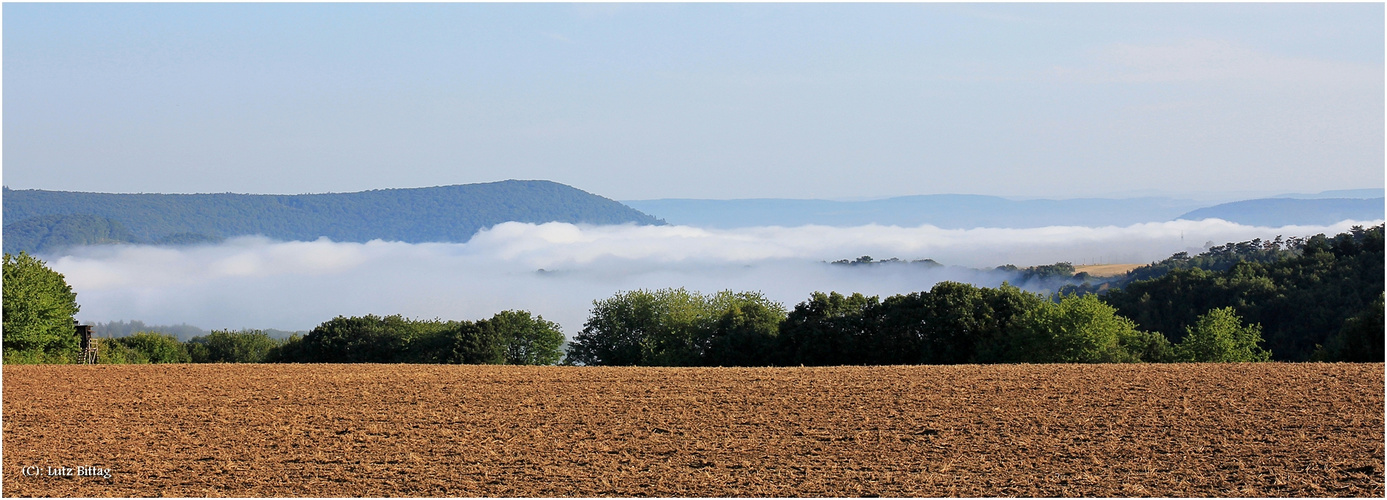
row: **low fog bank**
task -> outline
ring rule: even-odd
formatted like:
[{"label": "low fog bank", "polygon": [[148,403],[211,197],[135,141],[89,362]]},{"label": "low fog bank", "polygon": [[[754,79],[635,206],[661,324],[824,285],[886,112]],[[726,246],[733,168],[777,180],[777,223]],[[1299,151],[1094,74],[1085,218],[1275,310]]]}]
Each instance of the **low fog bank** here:
[{"label": "low fog bank", "polygon": [[[905,228],[890,226],[708,229],[679,226],[581,226],[563,223],[504,223],[478,233],[468,243],[331,242],[280,242],[258,237],[235,238],[218,245],[171,247],[121,245],[78,247],[65,255],[44,257],[76,290],[84,323],[138,319],[150,324],[191,324],[207,329],[272,328],[304,331],[338,315],[397,314],[418,318],[481,319],[505,309],[525,309],[561,324],[569,338],[580,330],[593,301],[619,291],[640,288],[685,287],[695,291],[758,290],[791,308],[814,291],[858,292],[881,296],[925,290],[945,279],[995,287],[1014,275],[976,270],[1010,263],[1022,267],[1066,261],[1074,263],[1147,263],[1184,251],[1199,253],[1206,245],[1273,237],[1340,233],[1355,225],[1374,225],[1382,221],[1347,221],[1329,226],[1252,227],[1211,219],[1094,228],[1061,226],[1029,229],[942,229],[931,226]],[[860,257],[936,260],[947,267],[904,266],[834,266],[823,262]]]}]

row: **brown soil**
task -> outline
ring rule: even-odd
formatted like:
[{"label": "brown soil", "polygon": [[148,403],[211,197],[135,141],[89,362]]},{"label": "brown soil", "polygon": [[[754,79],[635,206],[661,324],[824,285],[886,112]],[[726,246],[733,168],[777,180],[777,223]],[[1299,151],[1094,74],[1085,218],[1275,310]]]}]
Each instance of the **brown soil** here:
[{"label": "brown soil", "polygon": [[[332,365],[3,366],[3,494],[7,496],[867,496],[1384,496],[1384,365],[1263,363],[1216,365],[1051,365],[717,369]],[[48,467],[111,469],[112,478],[47,476]],[[25,476],[26,466],[38,466],[41,476]]]},{"label": "brown soil", "polygon": [[1076,273],[1085,272],[1094,277],[1110,277],[1123,275],[1130,271],[1147,264],[1103,264],[1099,265],[1078,265],[1074,266]]}]

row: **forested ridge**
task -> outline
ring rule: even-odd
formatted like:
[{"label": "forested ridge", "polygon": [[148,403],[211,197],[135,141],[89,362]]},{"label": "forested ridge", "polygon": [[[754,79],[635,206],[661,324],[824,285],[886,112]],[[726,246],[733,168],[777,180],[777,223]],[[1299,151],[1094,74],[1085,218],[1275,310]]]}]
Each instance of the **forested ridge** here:
[{"label": "forested ridge", "polygon": [[122,194],[3,189],[4,252],[39,252],[69,245],[121,242],[158,243],[194,243],[244,235],[261,235],[278,240],[314,240],[322,236],[337,241],[363,242],[375,239],[410,242],[465,242],[479,229],[507,221],[543,223],[552,221],[597,224],[661,224],[659,220],[614,201],[555,182],[510,180],[501,182],[405,189],[387,189],[350,193],[284,195],[220,194]]}]

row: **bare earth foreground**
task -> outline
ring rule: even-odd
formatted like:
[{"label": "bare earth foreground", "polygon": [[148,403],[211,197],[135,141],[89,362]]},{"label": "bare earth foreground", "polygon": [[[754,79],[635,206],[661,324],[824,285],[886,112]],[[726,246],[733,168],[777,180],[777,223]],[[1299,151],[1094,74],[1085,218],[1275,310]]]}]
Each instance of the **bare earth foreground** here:
[{"label": "bare earth foreground", "polygon": [[[338,365],[3,366],[3,495],[8,496],[861,496],[1384,496],[1384,364],[1262,364],[1224,365],[1052,365],[723,369]],[[111,478],[47,476],[50,467],[111,469]]]}]

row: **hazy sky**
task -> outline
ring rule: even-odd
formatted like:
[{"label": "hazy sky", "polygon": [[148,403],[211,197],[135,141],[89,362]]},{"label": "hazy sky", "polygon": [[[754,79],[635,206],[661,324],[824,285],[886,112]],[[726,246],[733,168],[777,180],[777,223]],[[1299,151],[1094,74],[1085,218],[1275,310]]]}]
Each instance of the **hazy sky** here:
[{"label": "hazy sky", "polygon": [[620,4],[7,4],[3,8],[3,181],[8,187],[113,192],[335,192],[523,179],[549,179],[615,199],[788,197],[839,198],[944,193],[1063,197],[1138,191],[1302,192],[1384,186],[1384,8],[1382,4]]}]

